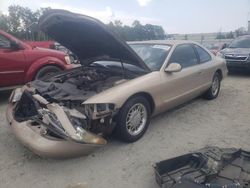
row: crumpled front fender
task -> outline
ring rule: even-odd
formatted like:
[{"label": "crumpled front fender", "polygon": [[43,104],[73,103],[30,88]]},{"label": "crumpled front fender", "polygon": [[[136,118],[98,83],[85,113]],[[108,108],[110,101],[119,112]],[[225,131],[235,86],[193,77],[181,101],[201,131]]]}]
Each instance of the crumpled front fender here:
[{"label": "crumpled front fender", "polygon": [[[16,103],[9,102],[6,113],[6,118],[14,134],[19,141],[25,146],[38,155],[43,157],[56,158],[67,158],[80,156],[87,155],[97,149],[106,144],[106,140],[101,137],[97,135],[94,137],[98,140],[98,144],[80,143],[73,140],[67,140],[51,137],[52,138],[41,136],[39,128],[32,127],[30,119],[26,121],[20,122],[16,121],[13,115],[13,111]],[[91,133],[91,139],[93,139],[94,134]]]}]

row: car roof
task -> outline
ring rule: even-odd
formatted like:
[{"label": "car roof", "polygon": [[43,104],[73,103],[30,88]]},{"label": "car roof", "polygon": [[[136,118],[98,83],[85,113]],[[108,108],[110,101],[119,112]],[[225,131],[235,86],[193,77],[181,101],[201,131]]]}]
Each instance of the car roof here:
[{"label": "car roof", "polygon": [[171,45],[186,44],[190,44],[190,43],[199,45],[199,43],[193,41],[185,40],[150,40],[148,41],[132,41],[130,42],[129,40],[128,44],[160,44],[165,45],[169,45],[173,46]]}]

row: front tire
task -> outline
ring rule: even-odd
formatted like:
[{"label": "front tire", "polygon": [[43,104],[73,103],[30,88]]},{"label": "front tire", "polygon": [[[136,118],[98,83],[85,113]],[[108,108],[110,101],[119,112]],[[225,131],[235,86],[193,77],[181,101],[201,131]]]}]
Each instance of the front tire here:
[{"label": "front tire", "polygon": [[216,72],[213,77],[212,85],[211,86],[206,92],[204,95],[204,98],[210,100],[217,98],[218,94],[219,94],[221,82],[221,78],[218,72]]},{"label": "front tire", "polygon": [[117,137],[123,141],[130,143],[136,141],[142,137],[146,131],[150,122],[151,111],[149,102],[143,97],[139,96],[137,96],[130,99],[124,104],[119,113],[117,119],[117,124],[115,129],[115,133]]},{"label": "front tire", "polygon": [[40,69],[37,73],[35,77],[35,79],[40,79],[40,80],[45,78],[49,76],[51,76],[55,74],[60,71],[62,70],[60,68],[56,66],[48,65],[49,66],[45,66]]}]

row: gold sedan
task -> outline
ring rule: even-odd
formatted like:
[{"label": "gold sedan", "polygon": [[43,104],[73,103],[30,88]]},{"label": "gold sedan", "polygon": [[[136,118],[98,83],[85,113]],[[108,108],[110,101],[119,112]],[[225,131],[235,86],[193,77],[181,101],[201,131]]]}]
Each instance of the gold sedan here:
[{"label": "gold sedan", "polygon": [[15,135],[22,143],[40,156],[51,157],[71,157],[86,154],[97,148],[106,144],[105,136],[115,132],[118,138],[126,142],[134,142],[141,138],[149,126],[151,117],[162,112],[179,105],[201,95],[208,99],[214,99],[219,95],[221,81],[227,74],[225,60],[215,56],[195,42],[170,40],[158,41],[147,41],[127,43],[108,30],[104,24],[93,18],[61,10],[49,10],[39,21],[40,28],[46,33],[78,56],[82,65],[68,72],[59,73],[55,76],[31,82],[21,88],[14,90],[10,98],[7,113],[7,120]]}]

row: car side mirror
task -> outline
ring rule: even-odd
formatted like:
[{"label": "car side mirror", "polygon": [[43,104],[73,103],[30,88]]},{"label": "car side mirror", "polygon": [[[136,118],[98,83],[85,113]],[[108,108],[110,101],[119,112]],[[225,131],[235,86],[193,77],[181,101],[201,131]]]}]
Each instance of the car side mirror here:
[{"label": "car side mirror", "polygon": [[21,44],[19,44],[15,41],[10,41],[10,48],[14,50],[18,50],[23,48],[19,45]]},{"label": "car side mirror", "polygon": [[180,72],[182,70],[182,66],[178,63],[171,63],[165,68],[165,72],[170,73],[176,72]]}]

